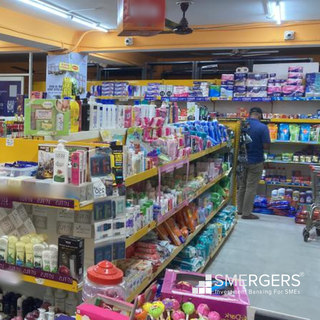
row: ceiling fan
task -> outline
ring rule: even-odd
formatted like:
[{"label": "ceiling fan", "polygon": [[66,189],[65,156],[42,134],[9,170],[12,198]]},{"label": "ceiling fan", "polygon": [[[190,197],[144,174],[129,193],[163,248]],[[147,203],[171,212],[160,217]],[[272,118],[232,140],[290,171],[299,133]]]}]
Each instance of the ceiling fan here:
[{"label": "ceiling fan", "polygon": [[176,1],[176,4],[180,6],[181,10],[182,10],[183,16],[180,22],[178,23],[172,21],[168,19],[166,19],[165,24],[166,28],[171,30],[167,30],[160,33],[161,34],[169,34],[186,35],[191,34],[193,33],[193,29],[189,26],[189,23],[186,17],[186,13],[188,10],[191,4],[193,4],[193,1],[186,0],[184,1]]}]

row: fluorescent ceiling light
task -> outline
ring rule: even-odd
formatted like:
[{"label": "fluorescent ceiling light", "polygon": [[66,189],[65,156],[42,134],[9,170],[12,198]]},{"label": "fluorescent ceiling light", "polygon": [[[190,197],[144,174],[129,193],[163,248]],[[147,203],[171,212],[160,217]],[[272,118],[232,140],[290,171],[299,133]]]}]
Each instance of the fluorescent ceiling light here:
[{"label": "fluorescent ceiling light", "polygon": [[88,27],[92,29],[98,30],[104,32],[108,32],[108,28],[88,19],[72,14],[66,10],[60,9],[60,8],[39,0],[18,0],[21,2],[25,3],[34,7],[48,12],[54,14],[63,18],[68,18],[72,20],[73,21]]},{"label": "fluorescent ceiling light", "polygon": [[18,0],[20,1],[27,4],[37,8],[48,12],[64,18],[68,18],[69,16],[67,13],[55,7],[41,1],[36,1],[38,0],[33,1],[29,0]]},{"label": "fluorescent ceiling light", "polygon": [[86,26],[91,28],[94,29],[105,32],[108,32],[108,29],[102,26],[97,23],[91,21],[76,17],[77,16],[73,16],[71,17],[72,21],[73,21]]},{"label": "fluorescent ceiling light", "polygon": [[277,24],[280,25],[281,25],[282,22],[281,17],[281,9],[280,2],[278,2],[275,4],[274,11],[274,19],[275,19]]}]

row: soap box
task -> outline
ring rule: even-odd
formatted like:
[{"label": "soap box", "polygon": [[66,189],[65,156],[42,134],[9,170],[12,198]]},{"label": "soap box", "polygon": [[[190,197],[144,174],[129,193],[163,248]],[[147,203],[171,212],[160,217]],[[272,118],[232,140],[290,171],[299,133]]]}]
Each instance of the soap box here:
[{"label": "soap box", "polygon": [[[161,295],[163,299],[167,298],[172,299],[177,299],[180,303],[188,301],[193,303],[196,309],[200,304],[204,303],[208,305],[210,309],[219,313],[222,319],[247,319],[247,308],[250,304],[250,302],[244,285],[235,281],[232,286],[233,287],[229,294],[225,295],[213,295],[212,292],[206,294],[206,289],[212,289],[213,285],[212,280],[214,276],[167,269],[163,283]],[[192,286],[192,292],[185,290],[176,285],[180,282],[189,282]]]},{"label": "soap box", "polygon": [[58,238],[58,258],[59,274],[61,271],[68,272],[71,277],[79,282],[81,282],[83,278],[84,264],[84,239],[76,237],[63,235]]}]

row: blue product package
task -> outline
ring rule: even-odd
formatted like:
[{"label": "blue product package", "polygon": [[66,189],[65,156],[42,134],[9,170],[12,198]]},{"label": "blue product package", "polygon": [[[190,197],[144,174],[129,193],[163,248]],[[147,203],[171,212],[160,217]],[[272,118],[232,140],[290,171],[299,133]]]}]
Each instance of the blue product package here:
[{"label": "blue product package", "polygon": [[281,123],[279,127],[279,140],[286,141],[288,141],[290,137],[289,124],[283,123]]},{"label": "blue product package", "polygon": [[300,141],[305,142],[309,142],[310,140],[311,125],[309,124],[302,124],[300,128]]}]

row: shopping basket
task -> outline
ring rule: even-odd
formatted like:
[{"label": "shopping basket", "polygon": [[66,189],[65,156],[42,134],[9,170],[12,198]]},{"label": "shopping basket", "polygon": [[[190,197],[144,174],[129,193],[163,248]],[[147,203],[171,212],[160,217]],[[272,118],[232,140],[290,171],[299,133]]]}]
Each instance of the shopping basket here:
[{"label": "shopping basket", "polygon": [[310,232],[314,227],[316,230],[317,236],[320,236],[320,219],[316,217],[315,212],[320,210],[320,166],[315,166],[313,165],[309,167],[311,167],[312,181],[313,203],[311,207],[307,218],[306,225],[306,226],[303,231],[303,237],[305,242],[308,242],[310,236]]}]

